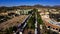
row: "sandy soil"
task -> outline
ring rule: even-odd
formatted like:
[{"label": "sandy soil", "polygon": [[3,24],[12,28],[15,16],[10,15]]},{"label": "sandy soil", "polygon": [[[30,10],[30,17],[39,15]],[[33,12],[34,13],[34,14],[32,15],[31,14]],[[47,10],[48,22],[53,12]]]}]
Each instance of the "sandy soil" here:
[{"label": "sandy soil", "polygon": [[23,23],[21,22],[29,15],[20,15],[22,16],[15,17],[7,21],[0,24],[0,29],[5,29],[10,27],[13,26]]}]

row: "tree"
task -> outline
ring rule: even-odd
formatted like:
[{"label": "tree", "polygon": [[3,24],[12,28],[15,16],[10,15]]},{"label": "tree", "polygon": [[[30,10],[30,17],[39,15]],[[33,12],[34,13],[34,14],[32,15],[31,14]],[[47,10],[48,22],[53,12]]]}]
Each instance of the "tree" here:
[{"label": "tree", "polygon": [[15,25],[13,28],[13,31],[17,32],[15,31],[17,31],[17,27]]},{"label": "tree", "polygon": [[13,32],[13,27],[10,27],[4,31],[7,33],[4,34],[12,34]]}]

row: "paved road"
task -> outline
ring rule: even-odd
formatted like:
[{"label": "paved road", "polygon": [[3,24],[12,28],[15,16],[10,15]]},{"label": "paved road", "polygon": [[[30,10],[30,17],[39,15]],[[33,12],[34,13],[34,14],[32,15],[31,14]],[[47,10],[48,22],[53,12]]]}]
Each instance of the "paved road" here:
[{"label": "paved road", "polygon": [[36,18],[35,23],[35,34],[37,34],[37,14],[35,12],[35,20]]},{"label": "paved road", "polygon": [[27,24],[26,22],[28,21],[28,18],[29,20],[32,15],[29,15],[29,16],[25,18],[21,25],[18,25],[18,29],[19,28],[16,33],[22,32],[22,34]]}]

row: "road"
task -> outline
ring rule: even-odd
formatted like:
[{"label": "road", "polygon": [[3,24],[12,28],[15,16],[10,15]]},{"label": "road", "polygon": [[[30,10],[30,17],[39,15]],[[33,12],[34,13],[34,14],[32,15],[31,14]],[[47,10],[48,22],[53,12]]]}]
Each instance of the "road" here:
[{"label": "road", "polygon": [[37,18],[37,13],[35,13],[35,20],[36,18],[35,23],[35,34],[42,34],[40,30],[40,25],[37,20],[38,16]]},{"label": "road", "polygon": [[23,24],[19,24],[18,26],[18,30],[14,33],[18,34],[16,33],[21,33],[22,34],[27,24],[27,22],[30,18],[32,15],[30,13],[30,15],[26,17],[22,23]]},{"label": "road", "polygon": [[35,34],[37,34],[37,14],[35,12],[35,20],[36,18],[35,23]]},{"label": "road", "polygon": [[[21,32],[23,33],[24,28],[26,27],[27,23],[26,23],[28,20],[32,15],[30,15],[30,16],[26,18],[23,22],[23,23],[22,27],[20,24],[21,27],[18,29],[18,33]],[[37,21],[37,13],[35,13],[35,34],[39,34],[40,33],[40,29],[39,25],[36,24],[38,24]],[[27,19],[27,20],[26,21],[26,19]],[[16,33],[17,33],[17,32],[16,31]],[[28,33],[28,32],[27,31],[27,33]]]}]

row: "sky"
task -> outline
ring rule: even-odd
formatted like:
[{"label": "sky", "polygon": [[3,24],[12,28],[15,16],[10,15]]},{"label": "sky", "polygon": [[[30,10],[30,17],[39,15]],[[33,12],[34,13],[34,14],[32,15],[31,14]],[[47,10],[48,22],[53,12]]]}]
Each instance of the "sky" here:
[{"label": "sky", "polygon": [[60,0],[0,0],[0,6],[15,6],[26,5],[32,5],[30,6],[37,4],[44,5],[48,5],[52,6],[56,5],[60,5]]}]

